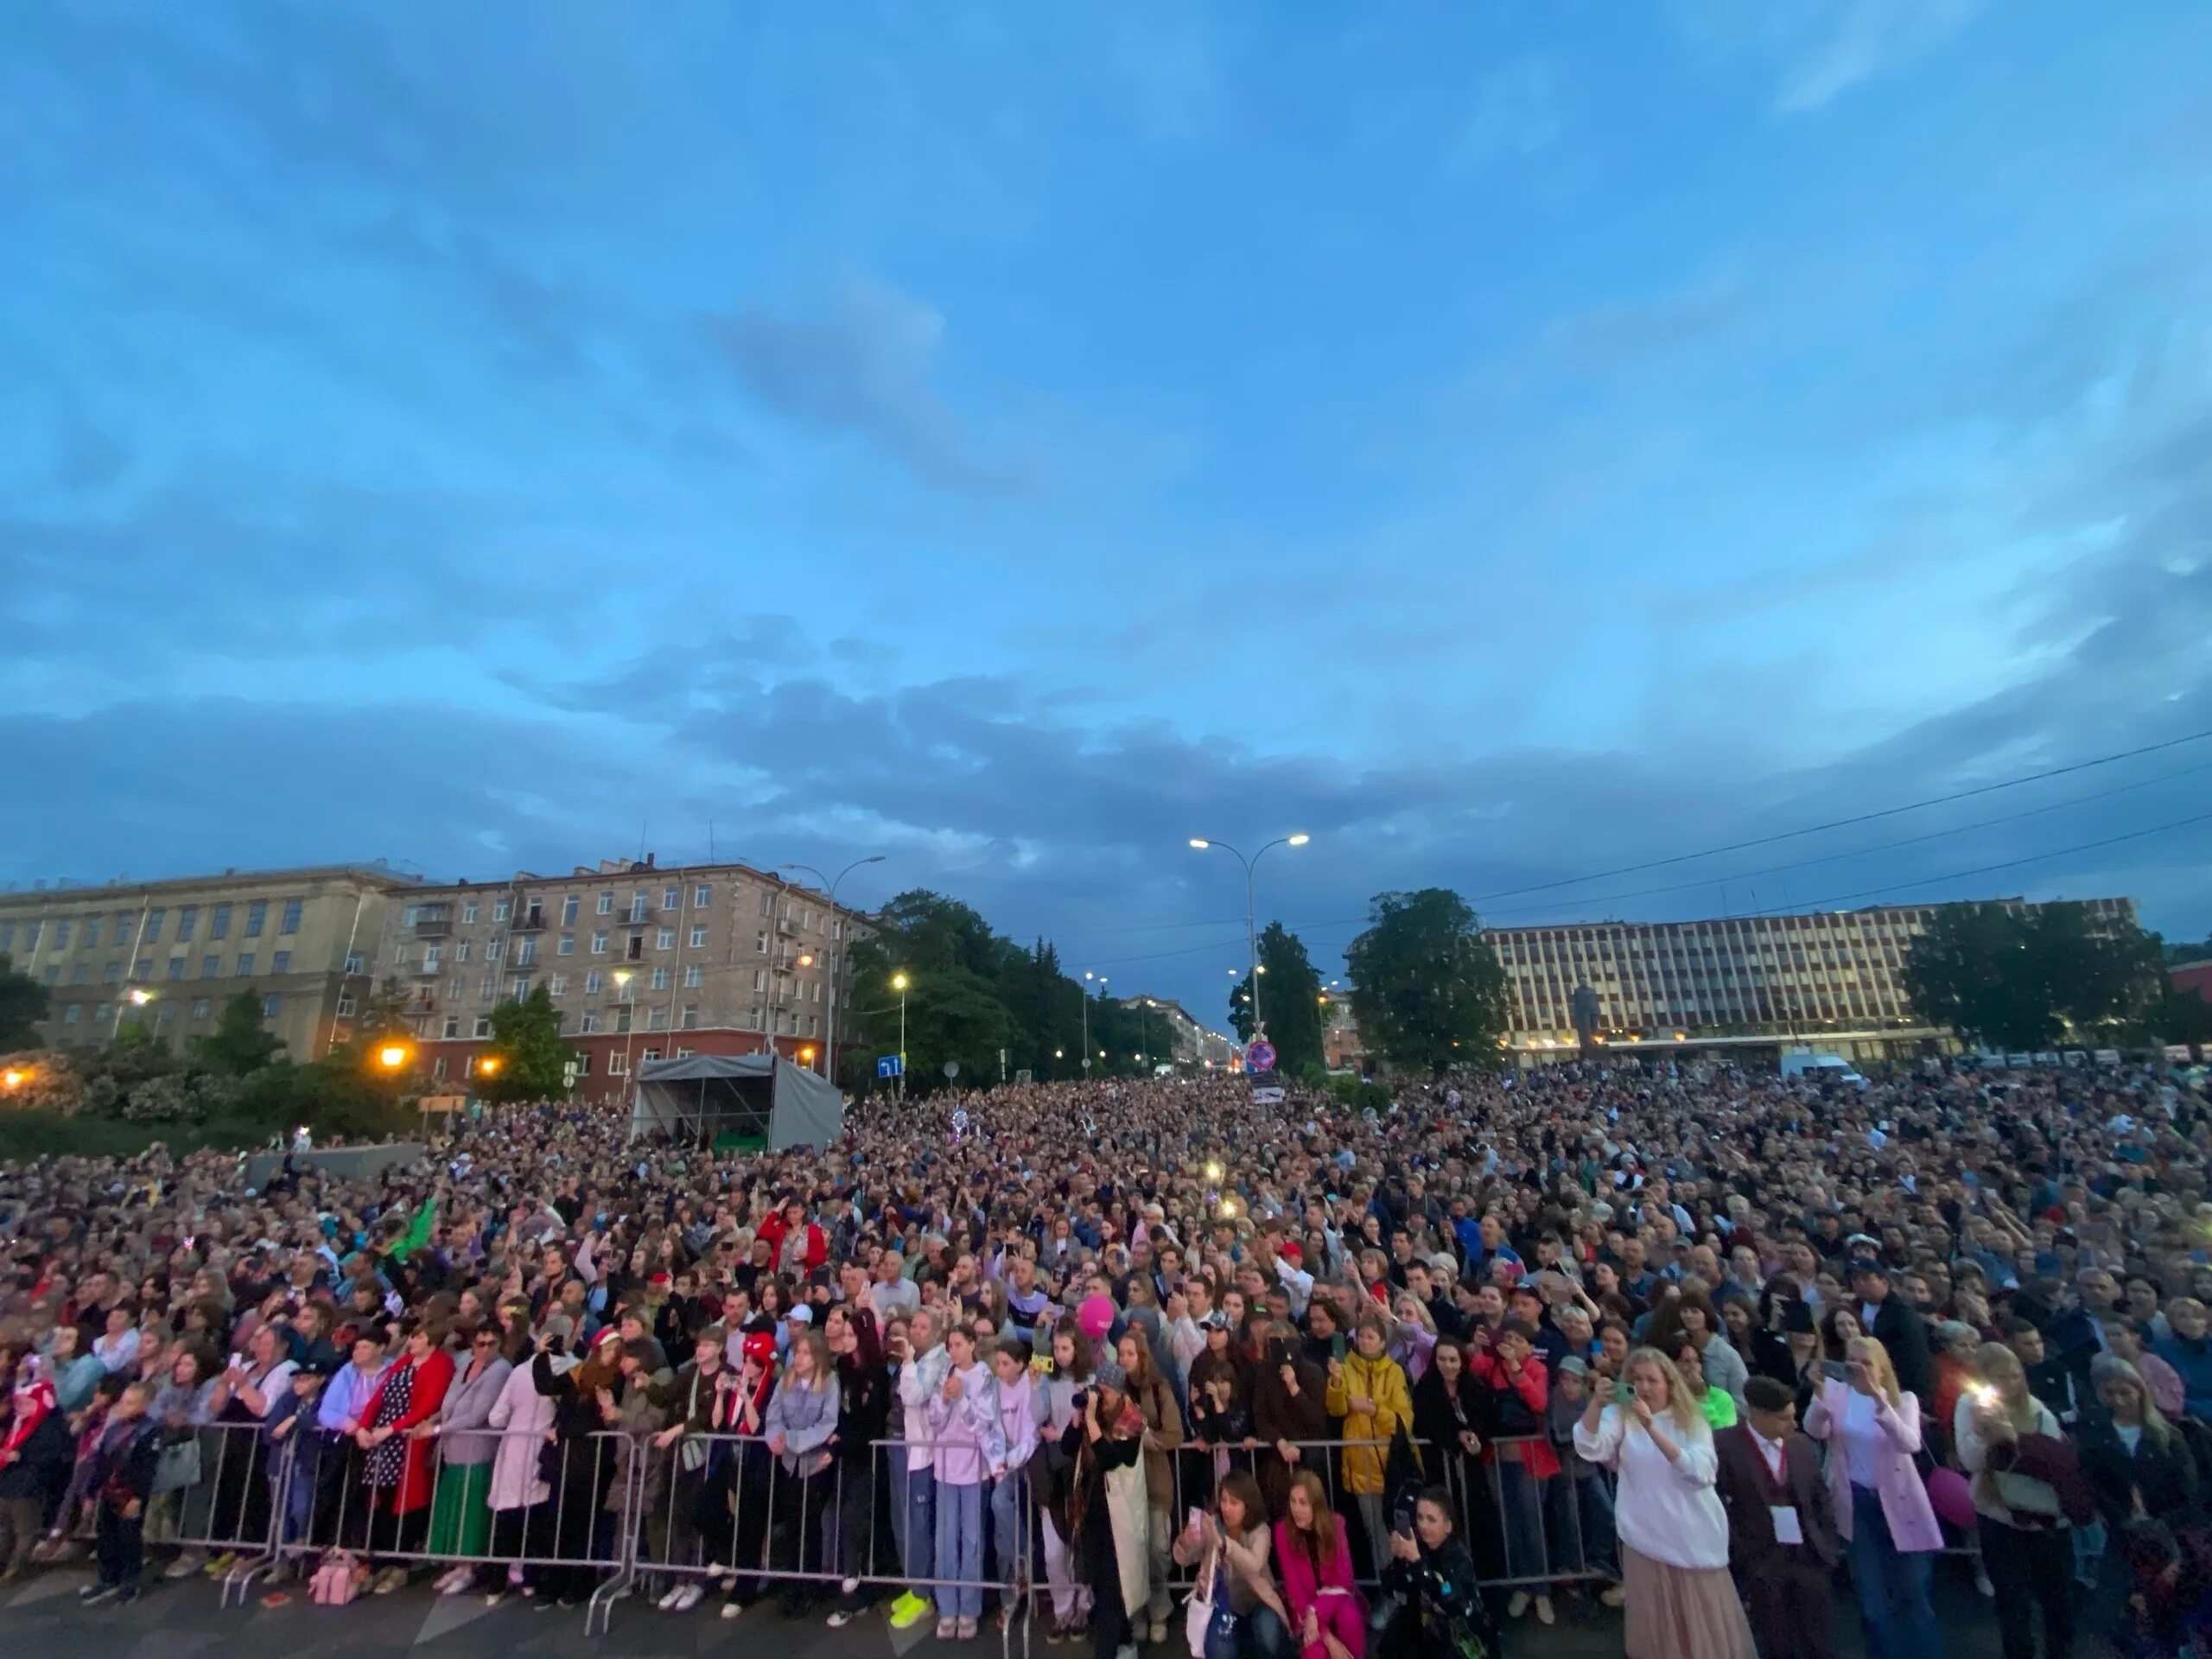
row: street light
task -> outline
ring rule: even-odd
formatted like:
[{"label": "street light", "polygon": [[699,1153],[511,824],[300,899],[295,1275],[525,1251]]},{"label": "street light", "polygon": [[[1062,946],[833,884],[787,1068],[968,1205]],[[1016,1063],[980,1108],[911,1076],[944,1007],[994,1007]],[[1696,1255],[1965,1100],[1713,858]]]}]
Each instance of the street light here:
[{"label": "street light", "polygon": [[25,1069],[11,1067],[0,1075],[0,1084],[11,1090],[19,1089],[29,1078],[30,1073]]},{"label": "street light", "polygon": [[[841,975],[832,972],[831,999],[825,1043],[824,1073],[834,1083],[836,1079],[836,1052],[837,1017]],[[861,866],[884,861],[885,855],[877,855],[861,859],[849,865],[834,879],[828,881],[829,903],[834,913],[836,907],[837,888],[845,876]],[[817,880],[823,880],[822,872],[804,864],[790,863],[780,866],[779,869],[804,871],[814,875]]]},{"label": "street light", "polygon": [[[626,1029],[624,1086],[628,1086],[632,1070],[635,1033],[634,1005],[629,1007],[626,1017]],[[617,988],[618,1001],[626,1004],[631,1003],[626,990],[634,975],[628,969],[617,969],[612,976]]]},{"label": "street light", "polygon": [[1275,845],[1302,847],[1310,842],[1309,834],[1299,832],[1265,843],[1249,859],[1236,849],[1223,842],[1202,837],[1191,837],[1188,843],[1193,849],[1204,850],[1217,848],[1232,854],[1243,867],[1247,878],[1248,951],[1249,958],[1252,1014],[1252,1036],[1255,1039],[1263,1033],[1259,993],[1259,975],[1262,971],[1257,956],[1256,944],[1254,869],[1260,858]]},{"label": "street light", "polygon": [[[1086,1075],[1090,1069],[1088,1027],[1088,1007],[1090,995],[1086,991],[1082,999],[1082,1032],[1084,1053],[1083,1066]],[[1099,994],[1103,998],[1109,976],[1094,975],[1087,969],[1084,976],[1087,982],[1095,981],[1099,988]],[[1104,1058],[1104,1051],[1101,1050],[1100,1058]]]},{"label": "street light", "polygon": [[899,1096],[903,1100],[906,1065],[906,994],[910,982],[908,975],[901,971],[893,975],[891,987],[899,994]]},{"label": "street light", "polygon": [[406,1065],[410,1057],[409,1049],[404,1045],[391,1042],[379,1049],[377,1058],[380,1065],[388,1071],[396,1071]]}]

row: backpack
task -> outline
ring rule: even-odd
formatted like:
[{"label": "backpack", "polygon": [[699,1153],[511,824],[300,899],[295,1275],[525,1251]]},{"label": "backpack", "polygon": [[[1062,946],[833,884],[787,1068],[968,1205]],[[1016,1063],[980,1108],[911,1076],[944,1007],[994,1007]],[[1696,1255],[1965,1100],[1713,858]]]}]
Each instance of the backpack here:
[{"label": "backpack", "polygon": [[311,1600],[317,1605],[343,1606],[351,1604],[357,1592],[359,1578],[355,1559],[346,1551],[334,1551],[325,1557],[310,1580]]}]

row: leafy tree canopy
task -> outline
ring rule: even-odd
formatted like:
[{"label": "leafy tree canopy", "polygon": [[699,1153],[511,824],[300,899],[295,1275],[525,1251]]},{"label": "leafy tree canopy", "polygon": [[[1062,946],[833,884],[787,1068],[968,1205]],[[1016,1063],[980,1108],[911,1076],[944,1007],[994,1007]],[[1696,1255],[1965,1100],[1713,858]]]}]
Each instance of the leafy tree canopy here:
[{"label": "leafy tree canopy", "polygon": [[1370,925],[1346,951],[1353,982],[1352,1007],[1365,1046],[1397,1066],[1436,1071],[1462,1061],[1495,1061],[1497,1042],[1508,1030],[1509,1011],[1503,969],[1472,910],[1459,894],[1446,888],[1378,893],[1371,902]]},{"label": "leafy tree canopy", "polygon": [[2120,1035],[2114,1027],[2136,1024],[2158,1002],[2163,981],[2158,940],[2138,928],[2106,925],[2081,904],[2056,902],[2023,912],[1990,902],[1942,906],[1910,950],[1903,977],[1918,1017],[1979,1045],[2013,1051],[2035,1051],[2059,1042]]},{"label": "leafy tree canopy", "polygon": [[[492,1039],[482,1052],[474,1086],[479,1096],[493,1103],[562,1097],[569,1089],[564,1070],[575,1054],[560,1036],[560,1015],[543,982],[525,1000],[505,1001],[491,1014]],[[487,1070],[483,1059],[497,1063]]]},{"label": "leafy tree canopy", "polygon": [[0,1052],[34,1046],[37,1041],[36,1026],[48,1015],[49,993],[29,975],[16,969],[9,955],[0,952]]},{"label": "leafy tree canopy", "polygon": [[264,1027],[260,998],[252,992],[241,992],[226,1002],[213,1033],[194,1039],[191,1056],[200,1068],[220,1076],[243,1077],[270,1064],[284,1045]]},{"label": "leafy tree canopy", "polygon": [[[1301,941],[1279,922],[1270,922],[1256,940],[1262,972],[1257,1006],[1268,1039],[1277,1050],[1279,1070],[1294,1072],[1325,1064],[1323,1034],[1325,1026],[1321,1003],[1320,978]],[[1229,1021],[1242,1040],[1250,1041],[1253,1024],[1252,976],[1248,973],[1230,993]]]}]

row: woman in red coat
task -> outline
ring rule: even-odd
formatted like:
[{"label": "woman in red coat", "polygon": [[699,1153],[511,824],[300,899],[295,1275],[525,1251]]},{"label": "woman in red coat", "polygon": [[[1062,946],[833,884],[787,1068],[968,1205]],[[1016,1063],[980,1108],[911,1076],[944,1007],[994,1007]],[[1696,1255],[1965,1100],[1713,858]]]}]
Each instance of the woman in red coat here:
[{"label": "woman in red coat", "polygon": [[[442,1350],[443,1325],[420,1319],[406,1325],[403,1356],[385,1374],[361,1414],[355,1438],[363,1452],[364,1481],[372,1501],[368,1552],[373,1555],[378,1545],[406,1553],[421,1550],[429,1516],[436,1469],[432,1424],[456,1371],[452,1357]],[[406,1582],[409,1568],[393,1563],[376,1578],[374,1592],[388,1594]]]}]

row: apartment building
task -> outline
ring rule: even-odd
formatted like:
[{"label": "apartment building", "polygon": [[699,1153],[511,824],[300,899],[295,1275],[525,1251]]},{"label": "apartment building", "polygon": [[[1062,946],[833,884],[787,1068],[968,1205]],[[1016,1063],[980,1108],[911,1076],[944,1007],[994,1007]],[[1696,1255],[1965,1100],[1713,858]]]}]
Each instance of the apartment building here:
[{"label": "apartment building", "polygon": [[544,988],[561,1014],[564,1038],[578,1052],[578,1093],[585,1098],[614,1098],[644,1061],[693,1053],[737,1054],[775,1046],[788,1058],[826,1071],[833,1019],[851,976],[849,947],[869,931],[866,915],[773,874],[733,862],[664,868],[652,858],[605,861],[554,877],[524,871],[498,880],[424,886],[387,910],[373,967],[378,979],[397,978],[410,989],[409,1014],[433,1077],[464,1088],[497,1005]]},{"label": "apartment building", "polygon": [[0,951],[49,991],[51,1012],[41,1033],[48,1046],[103,1045],[125,1018],[137,1018],[173,1049],[212,1029],[225,1004],[243,991],[258,998],[265,1024],[296,1061],[315,1059],[351,1034],[349,1023],[368,988],[369,961],[385,927],[386,904],[419,883],[380,862],[222,874],[142,883],[58,884],[0,893]]},{"label": "apartment building", "polygon": [[[1904,988],[1903,970],[1911,943],[1935,918],[1935,906],[1882,906],[1854,911],[1662,923],[1601,923],[1492,930],[1487,933],[1505,969],[1511,1007],[1510,1048],[1527,1056],[1577,1049],[1574,994],[1586,985],[1596,1001],[1593,1041],[1630,1049],[1682,1042],[1732,1045],[1808,1041],[1850,1058],[1900,1057],[1948,1035],[1916,1019]],[[2114,925],[2135,921],[2132,899],[2084,900],[2096,917]],[[2035,908],[2014,898],[1999,901],[2016,909]]]}]

